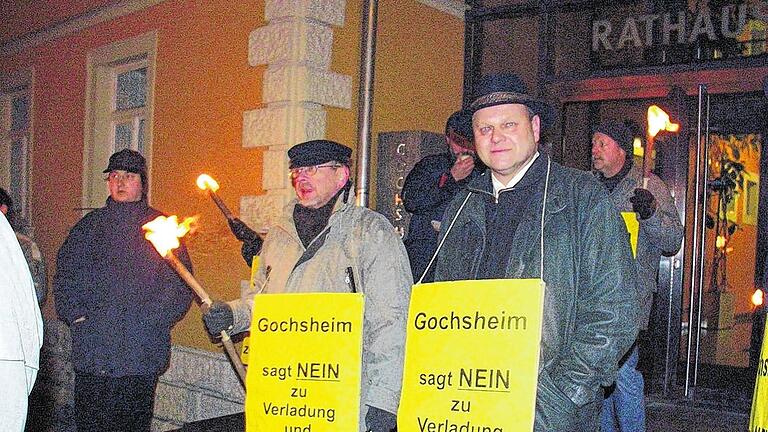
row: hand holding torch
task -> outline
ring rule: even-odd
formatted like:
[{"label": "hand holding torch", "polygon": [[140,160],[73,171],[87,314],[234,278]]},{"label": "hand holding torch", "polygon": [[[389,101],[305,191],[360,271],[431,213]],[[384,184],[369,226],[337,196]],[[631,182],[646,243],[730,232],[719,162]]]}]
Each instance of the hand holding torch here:
[{"label": "hand holding torch", "polygon": [[[141,227],[146,231],[145,238],[150,241],[155,248],[195,293],[201,301],[201,308],[204,314],[210,307],[213,301],[202,286],[172,251],[180,246],[179,238],[183,237],[190,229],[193,218],[187,218],[179,225],[176,216],[165,217],[160,216]],[[243,385],[245,385],[246,370],[226,330],[221,332],[221,341]]]},{"label": "hand holding torch", "polygon": [[643,157],[643,188],[647,189],[648,180],[653,166],[653,155],[655,144],[655,137],[660,131],[677,132],[681,128],[679,124],[671,122],[668,114],[663,109],[656,105],[652,105],[648,108],[647,115],[647,136],[646,145]]}]

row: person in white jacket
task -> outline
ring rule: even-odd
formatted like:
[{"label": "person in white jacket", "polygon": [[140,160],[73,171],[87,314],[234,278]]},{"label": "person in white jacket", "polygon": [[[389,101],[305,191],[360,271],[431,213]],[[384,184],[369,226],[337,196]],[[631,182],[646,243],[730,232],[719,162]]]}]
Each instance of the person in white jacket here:
[{"label": "person in white jacket", "polygon": [[30,270],[14,232],[4,215],[0,214],[0,295],[2,299],[0,303],[0,384],[0,431],[24,431],[28,406],[28,397],[33,387],[39,367],[39,355],[43,340],[43,323]]}]

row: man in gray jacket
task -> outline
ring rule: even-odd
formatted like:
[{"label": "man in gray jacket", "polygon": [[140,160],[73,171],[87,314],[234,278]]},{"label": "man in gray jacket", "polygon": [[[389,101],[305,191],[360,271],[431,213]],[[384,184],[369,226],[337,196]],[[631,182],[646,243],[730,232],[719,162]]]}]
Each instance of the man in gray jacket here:
[{"label": "man in gray jacket", "polygon": [[542,128],[552,119],[552,112],[547,104],[527,94],[524,84],[516,75],[496,75],[482,78],[466,115],[471,115],[477,154],[489,169],[469,183],[467,190],[458,194],[448,207],[442,222],[441,240],[445,240],[439,251],[435,280],[508,279],[540,278],[546,283],[534,426],[535,431],[596,431],[603,395],[600,388],[615,381],[619,360],[635,340],[638,329],[638,307],[634,268],[628,241],[616,241],[627,236],[621,217],[608,200],[605,190],[590,174],[561,166],[539,151],[538,144]]},{"label": "man in gray jacket", "polygon": [[[647,330],[653,297],[657,289],[657,275],[661,255],[673,255],[679,250],[684,232],[673,199],[668,189],[661,179],[652,173],[648,176],[647,186],[643,185],[643,169],[633,163],[633,134],[624,122],[608,121],[600,124],[595,130],[592,140],[592,163],[595,175],[609,190],[609,199],[620,212],[636,212],[639,225],[635,263],[637,272],[640,297],[641,329]],[[625,432],[645,432],[644,383],[642,374],[637,370],[638,349],[636,344],[622,361],[613,392],[606,398],[602,411],[601,432],[610,432],[618,430]]]},{"label": "man in gray jacket", "polygon": [[204,319],[208,331],[214,336],[227,329],[236,334],[249,329],[254,295],[260,293],[325,292],[362,292],[365,296],[361,415],[365,417],[366,431],[389,432],[395,429],[400,394],[408,302],[413,281],[405,248],[389,222],[381,215],[369,209],[355,206],[351,190],[349,161],[352,149],[332,141],[315,140],[299,144],[288,150],[290,174],[297,198],[287,206],[283,215],[267,234],[261,253],[261,263],[253,285],[255,289],[245,293],[242,298],[226,303],[215,301]]}]

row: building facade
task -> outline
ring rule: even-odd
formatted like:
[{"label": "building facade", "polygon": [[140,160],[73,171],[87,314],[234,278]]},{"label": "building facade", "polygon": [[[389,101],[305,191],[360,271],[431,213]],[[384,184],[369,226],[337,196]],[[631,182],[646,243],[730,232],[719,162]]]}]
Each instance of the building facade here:
[{"label": "building facade", "polygon": [[[0,186],[10,190],[29,232],[34,235],[51,269],[55,268],[55,257],[70,228],[90,209],[102,206],[107,195],[101,173],[110,154],[124,147],[142,151],[149,163],[149,202],[167,213],[183,216],[199,215],[198,233],[187,240],[196,276],[214,298],[235,299],[250,272],[239,254],[239,245],[209,198],[195,187],[196,176],[205,172],[220,182],[219,196],[254,229],[266,228],[293,194],[287,175],[287,147],[304,140],[326,137],[358,148],[358,97],[363,20],[366,13],[360,0],[248,0],[204,1],[186,0],[81,1],[4,2],[0,34]],[[441,132],[447,116],[460,106],[463,80],[464,5],[454,0],[408,0],[378,4],[374,92],[370,130],[374,150],[379,132],[410,130]],[[157,390],[156,429],[165,431],[190,421],[242,411],[243,391],[221,350],[208,339],[196,307],[174,328],[172,361]],[[56,321],[51,299],[44,307],[53,369],[65,372],[50,380],[64,393],[72,374],[66,371],[67,328]]]}]

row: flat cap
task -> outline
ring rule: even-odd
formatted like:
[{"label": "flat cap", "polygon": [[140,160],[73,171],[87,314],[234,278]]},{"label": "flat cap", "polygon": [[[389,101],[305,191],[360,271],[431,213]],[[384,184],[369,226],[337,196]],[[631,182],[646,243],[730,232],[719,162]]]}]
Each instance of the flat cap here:
[{"label": "flat cap", "polygon": [[348,166],[352,150],[348,147],[333,141],[327,140],[312,140],[295,145],[288,150],[288,156],[290,160],[289,169],[318,165],[331,161],[335,161]]},{"label": "flat cap", "polygon": [[121,170],[138,174],[146,175],[146,160],[139,152],[128,149],[124,149],[111,155],[109,159],[108,167],[102,173],[108,173],[115,170]]}]

